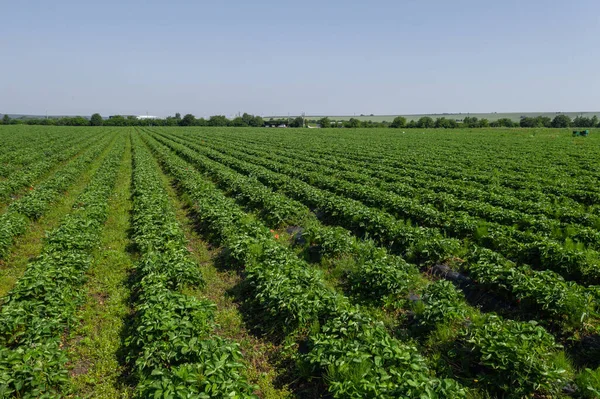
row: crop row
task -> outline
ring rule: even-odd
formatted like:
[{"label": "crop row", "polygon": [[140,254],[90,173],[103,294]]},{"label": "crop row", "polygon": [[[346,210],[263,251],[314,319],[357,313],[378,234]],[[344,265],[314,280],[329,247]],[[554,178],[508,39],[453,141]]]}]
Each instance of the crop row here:
[{"label": "crop row", "polygon": [[433,207],[424,205],[413,199],[378,189],[329,177],[325,172],[310,172],[278,162],[273,162],[257,156],[245,155],[240,151],[229,148],[219,148],[220,152],[266,167],[273,171],[297,178],[314,186],[331,191],[345,197],[358,200],[366,204],[388,212],[398,217],[410,220],[420,225],[441,229],[445,234],[459,238],[467,238],[485,247],[501,252],[507,257],[515,261],[532,265],[534,267],[554,270],[569,279],[588,284],[596,284],[600,282],[600,273],[597,268],[600,261],[597,252],[591,249],[583,249],[575,245],[568,246],[531,232],[521,232],[515,228],[490,222],[484,222],[463,212],[441,212]]},{"label": "crop row", "polygon": [[218,397],[255,398],[252,392],[253,388],[243,374],[244,367],[239,346],[224,340],[214,335],[213,313],[215,305],[206,300],[183,294],[179,291],[187,285],[197,286],[202,284],[202,278],[197,265],[189,259],[185,237],[175,218],[175,214],[166,192],[162,185],[158,167],[138,137],[134,135],[133,172],[133,240],[140,254],[140,258],[135,267],[134,300],[134,321],[125,343],[128,351],[128,360],[138,380],[136,391],[137,397]]},{"label": "crop row", "polygon": [[70,145],[76,145],[83,141],[90,140],[94,135],[74,131],[70,132],[55,131],[49,132],[42,130],[34,130],[30,128],[30,130],[21,130],[9,136],[5,136],[2,140],[4,152],[0,152],[0,177],[6,177],[19,170],[29,166],[45,157],[54,155],[59,148],[65,148]]},{"label": "crop row", "polygon": [[[429,173],[425,173],[417,169],[404,169],[400,175],[397,170],[381,170],[386,167],[378,164],[358,165],[339,156],[319,156],[301,149],[274,150],[271,146],[251,146],[245,145],[237,147],[249,154],[297,165],[304,169],[333,175],[347,181],[372,186],[382,190],[410,197],[421,202],[433,205],[440,211],[465,211],[472,215],[503,224],[516,225],[521,229],[529,229],[549,235],[557,235],[561,238],[569,238],[598,248],[600,240],[600,218],[592,214],[582,207],[559,205],[555,201],[545,200],[539,197],[534,201],[522,201],[509,194],[495,194],[488,185],[484,188],[474,188],[472,184],[441,179],[437,180]],[[222,142],[211,137],[211,141]]]},{"label": "crop row", "polygon": [[33,188],[22,197],[12,202],[7,209],[0,217],[0,259],[5,259],[15,238],[24,233],[32,220],[36,220],[47,212],[51,205],[76,179],[80,177],[87,168],[92,160],[98,157],[105,149],[109,141],[109,135],[100,140],[78,157],[70,161],[63,167]]},{"label": "crop row", "polygon": [[[449,162],[434,168],[423,168],[421,163],[428,160],[421,160],[417,163],[404,161],[409,154],[403,154],[403,162],[393,162],[394,167],[380,161],[379,156],[367,159],[348,157],[347,152],[325,148],[305,150],[301,145],[285,150],[280,150],[279,155],[306,160],[313,163],[370,176],[389,182],[416,188],[419,195],[427,194],[427,190],[431,190],[429,195],[439,192],[448,192],[462,199],[470,200],[477,199],[508,209],[518,210],[525,213],[543,214],[551,218],[556,217],[566,223],[580,223],[590,227],[598,228],[597,217],[592,218],[586,207],[566,197],[535,191],[530,187],[523,191],[504,187],[489,179],[479,182],[465,179],[465,171],[473,168],[474,164],[465,169],[448,174]],[[240,148],[246,149],[255,147],[248,144],[248,138],[230,137],[227,142],[241,144]],[[257,149],[263,151],[263,155],[277,153],[277,143],[270,142]],[[212,135],[200,135],[206,141],[221,143],[223,139],[216,138]],[[493,170],[489,172],[498,182],[502,179]],[[461,160],[451,156],[440,156],[440,159]],[[474,166],[481,166],[486,160],[481,160],[479,165]],[[195,136],[186,135],[189,140]],[[431,151],[439,148],[430,148]],[[438,154],[429,154],[433,157]]]},{"label": "crop row", "polygon": [[59,142],[50,147],[36,151],[38,159],[19,170],[15,171],[8,176],[8,179],[0,182],[0,201],[4,201],[10,197],[10,195],[27,186],[31,186],[36,180],[54,166],[74,156],[84,148],[90,145],[90,141],[95,142],[98,138],[89,139],[89,136],[85,138],[66,143]]},{"label": "crop row", "polygon": [[233,200],[223,195],[218,189],[171,152],[148,139],[149,144],[165,168],[176,178],[181,189],[192,199],[204,228],[228,249],[230,258],[244,265],[248,282],[254,294],[253,300],[259,325],[271,331],[304,330],[306,335],[306,353],[297,355],[299,361],[314,377],[323,374],[329,391],[335,397],[453,397],[464,397],[464,389],[451,380],[440,380],[434,377],[415,347],[391,337],[384,327],[350,304],[346,298],[327,288],[320,271],[312,268],[276,239],[268,228],[245,214]]},{"label": "crop row", "polygon": [[48,234],[41,254],[29,264],[24,274],[4,300],[0,314],[0,396],[5,397],[35,398],[60,396],[68,379],[66,364],[68,359],[62,348],[63,333],[75,322],[74,315],[83,298],[81,287],[85,280],[85,274],[92,262],[91,253],[97,242],[108,213],[108,199],[116,179],[118,169],[124,150],[124,141],[119,141],[113,148],[84,191],[78,198],[71,213],[64,218],[59,227]]},{"label": "crop row", "polygon": [[[568,197],[585,205],[597,204],[600,195],[593,172],[586,167],[593,163],[595,155],[592,151],[576,151],[565,154],[565,142],[557,142],[555,146],[546,144],[543,152],[539,151],[539,141],[528,143],[519,142],[519,151],[515,151],[513,146],[516,140],[507,135],[510,140],[496,139],[496,145],[490,146],[490,138],[473,134],[452,139],[439,137],[445,145],[432,145],[430,135],[407,134],[411,141],[407,147],[398,148],[388,134],[384,141],[378,141],[376,137],[368,141],[368,147],[356,147],[361,140],[357,137],[344,138],[339,133],[334,139],[313,137],[315,141],[324,144],[315,148],[317,153],[330,153],[370,164],[383,164],[397,168],[399,174],[404,169],[418,169],[433,176],[442,175],[447,178],[478,183],[491,187],[500,186],[516,191],[537,192],[557,197]],[[286,140],[287,145],[295,143],[302,148],[302,137]],[[528,162],[524,165],[522,156],[527,155]],[[416,150],[420,147],[427,148],[426,152]],[[469,152],[469,157],[460,156]],[[510,145],[503,146],[503,141]],[[573,159],[565,159],[569,155]]]},{"label": "crop row", "polygon": [[[467,306],[462,295],[449,283],[437,283],[421,288],[416,284],[418,269],[368,242],[356,241],[349,232],[338,228],[327,228],[312,220],[303,235],[306,242],[318,246],[322,255],[352,254],[357,260],[356,269],[349,275],[350,291],[380,301],[387,297],[408,307],[407,297],[421,291],[423,300],[414,306],[415,324],[421,332],[419,338],[423,339],[440,324],[455,321],[459,326],[459,332],[452,343],[453,348],[464,348],[464,337],[475,340],[471,353],[463,363],[473,362],[467,369],[482,362],[480,355],[485,357],[485,367],[475,376],[482,381],[481,385],[493,390],[509,381],[514,395],[537,390],[556,390],[565,380],[559,371],[551,364],[556,348],[553,338],[541,328],[531,324],[506,321],[494,316],[482,316]],[[298,206],[292,201],[271,192],[259,183],[242,177],[210,161],[203,160],[180,148],[176,151],[189,160],[196,158],[192,163],[216,180],[217,184],[239,201],[256,208],[265,207],[264,215],[268,215],[278,201],[277,210]],[[497,353],[496,349],[479,344],[487,343],[483,338],[496,341],[497,346],[506,348],[506,353]],[[538,335],[539,341],[513,339],[513,335],[518,333]],[[509,356],[512,366],[508,369],[503,363]],[[451,302],[439,300],[438,296],[453,298]],[[276,223],[278,219],[264,218]],[[451,349],[444,354],[451,354]]]},{"label": "crop row", "polygon": [[[242,176],[200,154],[193,146],[189,148],[161,137],[155,137],[160,141],[215,179],[227,191],[233,190],[234,196],[263,209],[263,213],[275,222],[299,223],[309,211],[300,204],[280,195],[275,195],[259,183],[257,179],[291,197],[315,207],[327,217],[328,221],[355,230],[359,228],[369,233],[371,237],[376,237],[377,229],[389,231],[390,240],[377,240],[381,243],[395,245],[397,251],[416,260],[420,259],[431,264],[448,257],[459,251],[459,243],[442,237],[434,232],[424,233],[424,229],[407,225],[388,219],[378,211],[360,205],[353,201],[314,188],[307,184],[227,156],[220,156],[219,161],[253,177]],[[569,325],[576,326],[595,313],[593,296],[575,283],[567,282],[557,274],[549,271],[539,272],[515,265],[491,251],[470,246],[465,252],[468,256],[465,262],[459,263],[459,267],[473,275],[474,280],[480,280],[488,287],[508,298],[516,305],[542,312],[550,316],[552,321],[562,322],[566,320]],[[404,237],[402,243],[398,237]]]}]

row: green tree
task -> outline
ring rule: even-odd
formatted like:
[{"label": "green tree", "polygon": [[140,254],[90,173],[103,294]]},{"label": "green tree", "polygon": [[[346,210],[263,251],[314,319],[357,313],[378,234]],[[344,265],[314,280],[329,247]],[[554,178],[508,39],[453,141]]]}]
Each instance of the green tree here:
[{"label": "green tree", "polygon": [[195,120],[196,120],[195,116],[191,114],[186,114],[183,118],[179,123],[180,126],[192,126],[195,124]]},{"label": "green tree", "polygon": [[320,119],[316,122],[322,127],[320,128],[331,128],[331,122],[329,118],[328,117],[324,117]]},{"label": "green tree", "polygon": [[485,128],[489,127],[489,121],[488,119],[482,118],[479,122],[479,127],[484,128]]},{"label": "green tree", "polygon": [[54,125],[56,124],[56,120],[52,118],[48,118],[50,119],[42,119],[40,122],[41,125]]},{"label": "green tree", "polygon": [[450,128],[450,120],[444,117],[440,117],[435,120],[435,124],[434,127],[437,128]]},{"label": "green tree", "polygon": [[2,117],[2,122],[5,126],[6,125],[10,124],[11,119],[8,114],[4,114],[3,119]]},{"label": "green tree", "polygon": [[576,127],[594,127],[596,123],[590,118],[582,116],[578,116],[573,120],[572,125]]},{"label": "green tree", "polygon": [[90,121],[90,125],[93,126],[102,126],[103,124],[103,119],[99,113],[94,113],[91,117]]},{"label": "green tree", "polygon": [[250,126],[252,121],[254,118],[254,116],[247,113],[244,113],[241,118],[242,118],[243,122],[243,126]]},{"label": "green tree", "polygon": [[434,127],[439,128],[445,128],[447,129],[452,128],[456,128],[458,127],[458,123],[453,119],[448,119],[444,117],[442,117],[436,119]]},{"label": "green tree", "polygon": [[405,128],[407,123],[406,117],[398,116],[396,117],[395,117],[390,126],[392,128]]},{"label": "green tree", "polygon": [[561,114],[555,116],[551,123],[551,127],[556,128],[567,128],[571,126],[571,120],[567,115]]},{"label": "green tree", "polygon": [[58,119],[56,124],[60,126],[89,126],[91,122],[87,119],[83,117],[79,116],[75,117],[67,117]]},{"label": "green tree", "polygon": [[295,118],[290,122],[289,126],[295,128],[304,127],[304,120],[301,116]]},{"label": "green tree", "polygon": [[535,118],[527,117],[522,117],[519,123],[520,127],[528,128],[535,127],[536,127],[536,123]]},{"label": "green tree", "polygon": [[130,115],[129,114],[126,118],[127,125],[130,126],[136,126],[141,124],[142,120],[138,120],[136,116]]},{"label": "green tree", "polygon": [[349,128],[358,128],[362,126],[361,121],[355,118],[350,118],[348,121],[344,122],[344,127]]},{"label": "green tree", "polygon": [[231,120],[230,125],[236,127],[243,127],[248,126],[244,120],[243,118],[238,116]]},{"label": "green tree", "polygon": [[113,115],[115,116],[110,116],[108,120],[104,121],[104,125],[107,126],[124,126],[128,125],[124,117],[120,115]]},{"label": "green tree", "polygon": [[207,123],[208,126],[226,126],[229,124],[229,120],[223,115],[215,115],[210,117]]},{"label": "green tree", "polygon": [[598,116],[594,115],[591,119],[592,125],[591,127],[595,127],[599,126],[599,121]]},{"label": "green tree", "polygon": [[418,128],[431,128],[435,127],[435,122],[431,117],[425,116],[419,119],[416,124]]},{"label": "green tree", "polygon": [[465,127],[472,128],[476,128],[480,127],[480,123],[477,117],[470,117],[468,116],[463,119],[463,124]]},{"label": "green tree", "polygon": [[252,117],[250,121],[249,120],[249,125],[253,127],[263,127],[265,124],[264,120],[262,117],[257,115],[257,116]]},{"label": "green tree", "polygon": [[174,117],[168,116],[165,120],[165,126],[178,126],[179,121]]},{"label": "green tree", "polygon": [[549,117],[543,116],[537,116],[535,119],[536,123],[536,127],[551,127],[551,120]]},{"label": "green tree", "polygon": [[417,126],[417,122],[414,120],[410,120],[407,124],[406,128],[416,128]]},{"label": "green tree", "polygon": [[517,124],[510,119],[508,118],[501,118],[496,121],[499,128],[500,127],[515,127]]},{"label": "green tree", "polygon": [[174,118],[179,122],[181,119],[181,115],[180,113],[176,113]]}]

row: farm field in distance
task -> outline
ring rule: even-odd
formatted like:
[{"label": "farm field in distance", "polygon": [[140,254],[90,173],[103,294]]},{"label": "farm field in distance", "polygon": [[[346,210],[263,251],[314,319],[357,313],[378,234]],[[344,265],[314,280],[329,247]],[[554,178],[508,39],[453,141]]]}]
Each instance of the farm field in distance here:
[{"label": "farm field in distance", "polygon": [[[392,122],[396,116],[404,116],[409,121],[416,121],[423,117],[439,118],[444,117],[448,119],[462,120],[466,117],[475,117],[479,119],[486,119],[491,122],[503,118],[509,119],[517,123],[523,117],[532,117],[534,118],[539,116],[553,118],[557,115],[562,114],[566,115],[572,119],[578,116],[592,118],[594,115],[600,117],[600,112],[492,112],[490,113],[452,113],[430,114],[385,115],[371,115],[365,114],[347,115],[314,115],[306,116],[306,120],[317,120],[325,116],[327,116],[333,121],[345,121],[354,118],[362,121],[383,122]],[[275,119],[285,119],[289,116],[265,116],[264,120]]]},{"label": "farm field in distance", "polygon": [[296,129],[185,127],[75,127],[8,125],[0,128],[0,397],[186,398],[600,398],[600,129],[590,129],[589,137],[572,137],[570,129]]}]

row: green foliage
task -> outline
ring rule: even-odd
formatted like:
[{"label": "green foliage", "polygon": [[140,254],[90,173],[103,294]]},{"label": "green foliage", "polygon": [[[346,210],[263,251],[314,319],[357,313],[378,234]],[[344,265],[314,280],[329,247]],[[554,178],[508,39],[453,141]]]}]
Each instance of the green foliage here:
[{"label": "green foliage", "polygon": [[248,126],[255,127],[263,127],[264,125],[264,121],[262,117],[258,116],[250,116],[250,117],[248,120]]},{"label": "green foliage", "polygon": [[93,126],[102,126],[103,124],[103,119],[100,114],[96,113],[94,113],[91,117],[90,121],[90,125]]},{"label": "green foliage", "polygon": [[465,127],[472,128],[476,128],[481,127],[480,124],[480,122],[477,117],[470,117],[468,116],[463,119],[463,126]]},{"label": "green foliage", "polygon": [[[24,233],[32,220],[36,220],[47,212],[53,201],[57,199],[85,170],[87,165],[102,152],[107,144],[106,138],[93,139],[94,143],[79,157],[70,161],[52,175],[35,186],[30,186],[26,193],[20,198],[12,202],[5,213],[0,216],[0,259],[5,259],[15,239]],[[23,174],[17,173],[12,174],[12,179],[0,183],[0,198],[7,198],[18,189],[33,183],[34,179],[46,171],[51,165],[59,162],[66,157],[76,154],[80,150],[82,145],[90,145],[87,141],[83,143],[72,143],[72,148],[67,150],[62,146],[54,147],[53,150],[62,151],[60,155],[50,157],[38,163],[31,164]],[[45,154],[41,150],[39,156]],[[46,154],[51,154],[50,148]]]},{"label": "green foliage", "polygon": [[198,268],[189,258],[184,234],[176,220],[168,195],[163,188],[157,166],[137,136],[134,142],[133,168],[133,229],[134,241],[140,252],[140,259],[136,266],[136,288],[135,319],[125,343],[128,350],[127,360],[132,365],[139,382],[136,391],[138,397],[143,398],[151,396],[166,397],[177,394],[181,397],[193,396],[255,398],[244,374],[245,367],[241,360],[242,356],[239,346],[214,336],[213,312],[215,307],[211,302],[182,294],[179,290],[187,285],[201,285],[203,281]]},{"label": "green foliage", "polygon": [[194,115],[190,114],[186,114],[179,122],[179,126],[194,126],[196,122],[196,119]]},{"label": "green foliage", "polygon": [[444,117],[440,117],[442,118],[437,118],[435,122],[435,128],[454,128],[458,127],[458,123],[454,120],[452,119],[448,119]]},{"label": "green foliage", "polygon": [[435,123],[433,119],[430,117],[421,117],[416,123],[416,127],[421,128],[431,128],[435,127]]},{"label": "green foliage", "polygon": [[534,271],[526,266],[518,267],[495,252],[481,248],[473,248],[467,259],[465,267],[473,278],[479,283],[493,287],[500,293],[511,299],[522,307],[547,314],[549,324],[565,324],[572,327],[582,327],[583,323],[596,311],[592,295],[582,287],[570,281],[566,281],[559,275],[549,270],[541,271]]},{"label": "green foliage", "polygon": [[501,118],[495,121],[492,121],[489,123],[490,127],[515,127],[519,126],[519,124],[512,121],[511,119],[507,118]]},{"label": "green foliage", "polygon": [[520,127],[532,128],[537,127],[552,127],[552,121],[549,117],[539,116],[537,117],[522,117],[519,123]]},{"label": "green foliage", "polygon": [[391,128],[402,128],[406,127],[406,122],[407,124],[406,118],[401,116],[398,116],[397,118],[396,116],[390,125]]},{"label": "green foliage", "polygon": [[[600,198],[593,171],[598,153],[593,144],[594,136],[582,143],[548,130],[459,131],[407,131],[405,135],[376,130],[288,133],[271,129],[144,129],[135,134],[133,238],[140,254],[133,278],[133,322],[126,338],[128,359],[138,397],[169,395],[194,396],[253,395],[238,346],[215,336],[214,304],[183,295],[184,286],[203,284],[197,266],[189,261],[183,237],[161,183],[161,177],[146,144],[191,203],[203,234],[223,250],[223,262],[243,269],[249,324],[298,348],[297,366],[305,372],[300,383],[313,379],[324,384],[330,397],[460,397],[468,393],[454,381],[436,377],[411,342],[418,342],[442,376],[451,376],[486,397],[558,397],[563,386],[575,390],[574,397],[595,397],[598,385],[595,370],[572,371],[565,354],[543,327],[482,313],[468,304],[450,279],[470,294],[482,293],[497,302],[500,313],[519,320],[535,319],[564,342],[579,346],[581,338],[595,334],[598,324],[598,269],[600,245],[600,217],[596,204]],[[22,379],[31,382],[30,396],[62,390],[66,358],[55,348],[57,340],[37,346],[41,354],[14,350],[3,355],[23,371]],[[36,197],[39,185],[8,208],[15,219],[1,219],[0,233],[12,239],[49,206],[46,197]],[[76,252],[94,241],[80,225],[73,225],[52,241]],[[12,176],[22,166],[42,165],[41,158],[5,155],[0,147],[0,176]],[[53,383],[47,386],[30,370],[43,355]],[[11,386],[7,379],[18,374],[5,367],[0,386]],[[376,319],[390,324],[405,322],[400,330],[387,330]],[[65,305],[63,313],[49,317],[59,321],[73,310]],[[253,120],[246,113],[235,120],[241,126]],[[572,353],[578,363],[593,355]],[[435,126],[442,127],[447,121],[440,117]],[[78,233],[78,241],[64,239]],[[74,290],[62,289],[67,298]]]},{"label": "green foliage", "polygon": [[[299,361],[313,366],[310,373],[325,373],[328,389],[334,397],[392,397],[439,393],[442,398],[446,393],[464,397],[464,390],[452,381],[441,381],[431,376],[424,361],[413,348],[390,337],[385,329],[363,314],[349,306],[347,299],[332,291],[326,286],[321,273],[309,267],[278,241],[277,237],[264,226],[241,211],[233,199],[226,197],[218,189],[171,152],[169,148],[154,139],[170,143],[153,135],[144,137],[164,166],[175,178],[194,204],[201,222],[214,238],[227,248],[229,258],[244,266],[247,280],[252,290],[257,323],[269,332],[309,331],[310,348],[308,353],[298,357]],[[315,232],[311,235],[328,248],[327,242],[333,244],[332,250],[345,250],[329,240],[332,236]],[[361,359],[361,364],[351,368],[343,365]],[[356,350],[356,355],[349,354],[347,350]]]},{"label": "green foliage", "polygon": [[[209,140],[207,135],[197,138],[182,134],[156,137],[170,148],[177,148],[170,140],[176,141],[213,160],[248,175],[318,211],[323,219],[369,237],[393,250],[425,263],[446,259],[461,251],[459,241],[438,236],[432,228],[415,227],[406,219],[400,223],[385,212],[402,215],[421,225],[442,226],[445,232],[487,243],[495,242],[494,248],[507,248],[531,259],[531,248],[541,248],[536,257],[558,268],[562,258],[579,247],[563,245],[560,257],[542,249],[549,248],[548,238],[528,231],[524,234],[512,226],[490,223],[482,230],[479,218],[470,217],[463,209],[468,203],[447,194],[429,194],[424,201],[439,205],[443,211],[439,215],[433,207],[423,206],[418,191],[399,185],[381,185],[385,190],[374,190],[374,178],[362,175],[375,168],[378,179],[398,179],[398,173],[387,172],[378,162],[366,163],[368,168],[360,167],[360,162],[348,161],[342,165],[325,151],[316,155],[295,148],[293,157],[289,151],[267,150],[268,146],[251,148],[226,140]],[[388,298],[400,299],[396,304],[407,304],[402,298],[416,286],[409,278],[416,269],[414,265],[394,264],[350,239],[347,231],[311,226],[302,236],[324,256],[355,256],[356,266],[349,272],[347,282],[351,292],[367,298],[388,302]],[[586,328],[582,324],[594,310],[593,302],[582,287],[574,283],[565,284],[563,279],[557,274],[520,267],[510,274],[513,278],[487,278],[483,273],[478,284],[485,284],[496,292],[503,293],[520,308],[558,314],[566,323],[560,328]],[[470,321],[473,311],[468,309],[460,296],[453,295],[454,287],[446,283],[447,295],[428,287],[423,291],[431,305],[427,308],[425,299],[415,306],[416,313],[424,320],[434,320],[428,324],[434,329],[449,323],[455,331],[447,336],[451,340],[480,326]],[[519,225],[551,231],[554,224],[545,219],[499,210],[484,204],[473,205],[468,211],[505,221],[519,217]],[[497,252],[487,250],[492,257],[466,258],[465,270],[475,270],[474,265],[480,266],[479,271],[503,272],[515,266]],[[530,386],[521,389],[522,381],[514,380],[515,385],[489,389],[538,391]],[[552,364],[556,352],[550,351],[539,358],[541,363]],[[413,183],[425,184],[433,177],[429,171],[426,178],[417,182],[412,174],[406,177]],[[414,200],[401,199],[390,192],[409,192]],[[272,208],[265,199],[253,206]],[[208,140],[212,142],[198,146],[189,141]],[[348,374],[347,379],[360,373],[362,366]],[[553,374],[549,383],[555,387],[559,384]],[[474,365],[480,361],[470,357],[466,363]],[[451,190],[451,185],[440,185],[438,189]],[[455,173],[457,180],[464,176],[464,171]],[[504,332],[500,329],[494,333],[501,339]],[[527,285],[537,287],[527,295]],[[547,210],[553,215],[557,208],[553,206]],[[411,173],[411,168],[402,168],[403,173]],[[522,355],[526,352],[519,347],[515,350]],[[493,266],[499,262],[502,268],[497,270]],[[514,198],[506,204],[515,206]],[[258,249],[253,249],[255,255],[263,252]],[[462,212],[450,211],[457,206]],[[233,186],[222,186],[227,192]],[[527,347],[527,342],[515,343]],[[298,160],[308,156],[310,161]],[[395,163],[395,168],[401,167],[402,163]],[[462,187],[453,193],[464,192]],[[361,184],[347,184],[351,180]],[[529,209],[536,203],[528,202]],[[522,240],[530,243],[523,247]],[[569,218],[577,216],[571,211]],[[509,283],[509,291],[503,291]]]},{"label": "green foliage", "polygon": [[331,121],[328,117],[324,117],[320,119],[319,118],[318,123],[321,127],[322,128],[331,128]]},{"label": "green foliage", "polygon": [[415,313],[415,318],[419,327],[431,330],[438,325],[448,323],[457,320],[461,320],[465,318],[467,314],[466,304],[463,296],[461,292],[455,288],[451,282],[445,280],[441,280],[427,286],[422,293],[422,302],[417,302],[414,309]]},{"label": "green foliage", "polygon": [[555,128],[566,128],[571,126],[572,122],[570,118],[566,115],[562,114],[555,116],[552,121],[551,126]]},{"label": "green foliage", "polygon": [[587,368],[580,373],[576,376],[575,382],[578,388],[578,397],[588,399],[594,399],[600,397],[600,367],[594,370]]},{"label": "green foliage", "polygon": [[348,119],[350,120],[344,122],[343,126],[346,128],[357,128],[361,127],[361,121],[357,119],[353,118]]},{"label": "green foliage", "polygon": [[554,395],[560,391],[567,380],[567,371],[558,367],[553,360],[560,346],[556,344],[554,338],[542,328],[538,326],[533,322],[526,323],[509,320],[502,320],[496,316],[491,315],[485,317],[474,326],[465,331],[460,339],[461,350],[456,353],[457,360],[464,361],[461,357],[472,358],[474,363],[479,365],[472,370],[472,377],[492,392],[502,393],[505,397],[520,398],[536,391]]},{"label": "green foliage", "polygon": [[289,124],[289,127],[297,128],[304,127],[304,118],[303,118],[299,116],[299,117],[294,118]]},{"label": "green foliage", "polygon": [[573,119],[571,125],[574,127],[588,128],[596,126],[598,121],[596,115],[596,121],[591,118],[586,117],[582,116],[578,116]]},{"label": "green foliage", "polygon": [[309,353],[301,359],[325,374],[329,389],[334,398],[381,398],[414,397],[443,398],[447,397],[458,398],[466,398],[466,391],[458,383],[450,379],[440,380],[429,377],[427,366],[415,347],[390,338],[382,324],[375,324],[356,310],[351,310],[329,321],[322,327],[321,332],[309,337]]},{"label": "green foliage", "polygon": [[108,214],[108,199],[115,181],[124,146],[122,142],[115,146],[84,191],[78,198],[71,213],[64,219],[59,227],[48,234],[41,255],[30,263],[24,275],[5,299],[0,315],[0,384],[3,396],[16,396],[26,398],[34,398],[46,396],[56,396],[63,388],[68,379],[66,354],[60,349],[63,332],[75,323],[74,315],[83,298],[81,288],[85,280],[85,273],[91,263],[90,254],[98,240],[102,225]]},{"label": "green foliage", "polygon": [[222,115],[217,115],[215,116],[211,116],[207,122],[208,127],[209,126],[226,126],[228,125],[228,121],[226,117]]}]

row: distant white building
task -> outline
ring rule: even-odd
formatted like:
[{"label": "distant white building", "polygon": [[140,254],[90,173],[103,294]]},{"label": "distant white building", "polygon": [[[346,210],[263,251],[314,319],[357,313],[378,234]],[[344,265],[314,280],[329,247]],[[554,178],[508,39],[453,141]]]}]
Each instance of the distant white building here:
[{"label": "distant white building", "polygon": [[157,116],[145,115],[139,115],[141,116],[136,116],[136,119],[140,120],[151,119],[161,119]]}]

